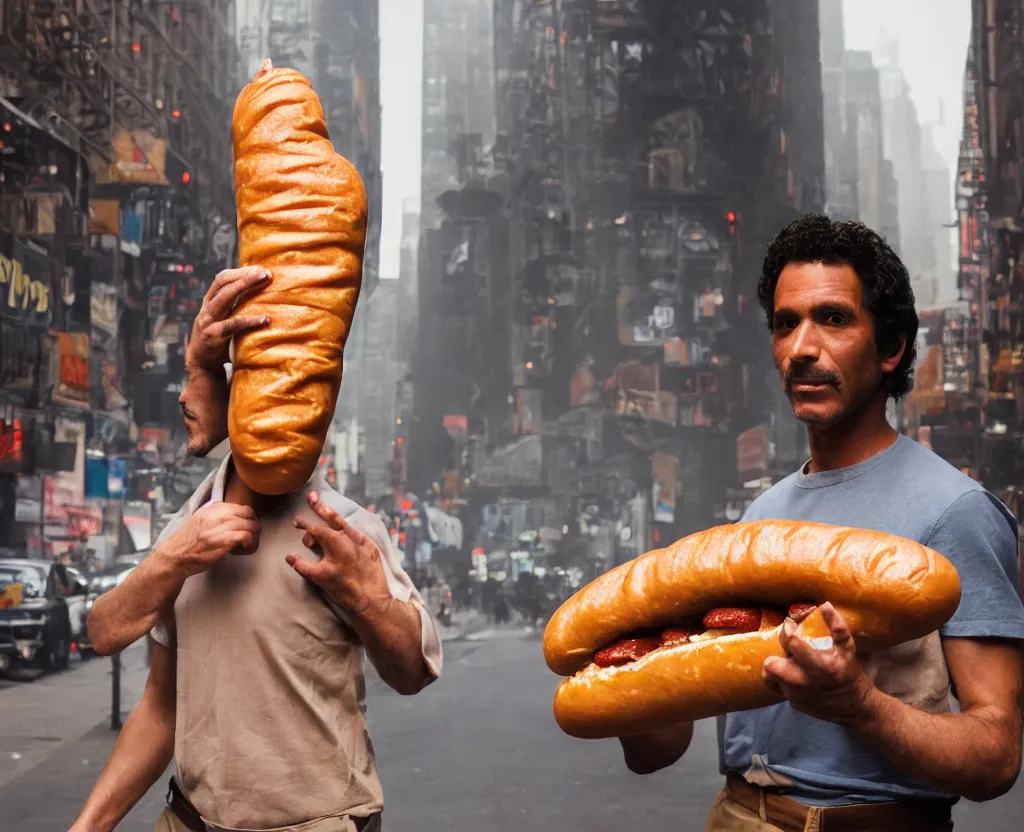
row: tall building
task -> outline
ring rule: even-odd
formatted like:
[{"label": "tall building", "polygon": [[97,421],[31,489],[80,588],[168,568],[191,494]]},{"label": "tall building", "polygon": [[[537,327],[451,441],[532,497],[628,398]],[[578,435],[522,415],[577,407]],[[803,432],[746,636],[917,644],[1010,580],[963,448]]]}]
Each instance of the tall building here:
[{"label": "tall building", "polygon": [[309,78],[321,101],[333,147],[356,167],[366,187],[369,217],[363,268],[363,297],[370,296],[379,280],[379,253],[382,198],[380,162],[380,141],[381,135],[379,67],[378,0],[240,0],[238,11],[239,38],[242,62],[248,79],[253,76],[264,59],[270,58],[276,66],[297,69]]},{"label": "tall building", "polygon": [[878,69],[873,65],[871,52],[847,50],[843,59],[843,105],[847,115],[847,134],[856,163],[857,179],[857,218],[873,230],[881,230],[884,224],[888,185],[885,175],[883,144],[883,119]]},{"label": "tall building", "polygon": [[421,495],[436,483],[453,500],[461,493],[470,438],[481,434],[483,421],[474,420],[471,410],[477,403],[493,401],[493,390],[507,396],[507,360],[503,359],[500,345],[507,338],[508,280],[507,233],[500,209],[505,195],[494,189],[495,103],[493,12],[491,0],[424,0],[422,174],[418,237],[416,350],[412,358],[412,398],[414,413],[409,429],[407,469],[409,487]]},{"label": "tall building", "polygon": [[885,131],[880,74],[869,52],[847,50],[845,46],[842,0],[820,0],[826,172],[826,200],[828,213],[836,219],[861,221],[877,231],[899,252],[901,248],[899,210],[900,185],[893,162],[886,155],[884,144]]},{"label": "tall building", "polygon": [[1024,215],[1024,89],[1021,83],[1020,47],[1024,36],[1024,4],[1019,0],[973,0],[971,51],[968,59],[964,138],[959,191],[961,284],[975,312],[974,366],[980,412],[977,465],[983,483],[1021,509],[1016,493],[1024,470],[1024,458],[1019,450],[1024,432]]},{"label": "tall building", "polygon": [[856,150],[856,112],[847,108],[845,93],[845,42],[842,0],[819,0],[821,47],[821,61],[825,155],[825,172],[826,208],[830,215],[842,220],[857,220],[860,215],[858,180],[858,160]]},{"label": "tall building", "polygon": [[919,308],[929,308],[937,302],[939,282],[937,274],[936,236],[949,237],[943,225],[949,221],[947,203],[940,206],[929,201],[928,177],[922,163],[925,139],[908,83],[899,64],[899,55],[896,41],[888,40],[876,54],[881,81],[885,156],[892,160],[898,187],[900,242],[898,250],[911,275],[915,295]]},{"label": "tall building", "polygon": [[[436,479],[469,504],[475,544],[489,553],[488,570],[509,575],[549,557],[598,570],[714,522],[737,518],[764,478],[793,468],[800,451],[795,425],[786,423],[764,348],[763,317],[754,291],[764,244],[787,220],[822,207],[825,180],[817,0],[710,3],[699,17],[673,2],[525,3],[495,0],[493,22],[498,127],[485,176],[462,165],[441,201],[440,229],[426,211],[436,186],[465,155],[460,143],[424,137],[423,241],[420,269],[421,341],[444,339],[440,351],[417,353],[427,363],[414,375],[418,443],[410,439],[410,478]],[[443,110],[445,79],[431,69],[430,32],[440,38],[444,27],[426,15],[424,122],[458,124]],[[464,54],[458,26],[441,41],[452,56]],[[427,320],[445,320],[444,334],[437,334]]]},{"label": "tall building", "polygon": [[399,336],[398,309],[401,285],[398,279],[386,279],[379,282],[373,294],[360,300],[354,325],[346,347],[343,380],[335,417],[335,425],[349,425],[355,422],[363,438],[364,455],[361,466],[364,492],[350,495],[371,502],[392,490],[391,467],[396,429],[396,386],[399,380],[398,340]]},{"label": "tall building", "polygon": [[921,130],[921,161],[926,199],[929,209],[929,217],[932,230],[931,239],[933,247],[934,269],[934,285],[923,300],[922,306],[949,306],[955,303],[958,297],[957,284],[953,263],[954,247],[948,227],[954,220],[953,175],[948,165],[936,146],[933,129],[926,124]]},{"label": "tall building", "polygon": [[440,195],[460,185],[463,171],[473,169],[473,176],[482,176],[487,154],[493,144],[495,133],[493,18],[492,0],[424,0],[422,127],[422,205],[420,210],[423,229],[437,228],[445,211],[436,201]]},{"label": "tall building", "polygon": [[194,484],[195,467],[184,456],[184,433],[176,400],[182,381],[184,341],[204,293],[216,272],[231,261],[234,250],[234,201],[229,114],[240,85],[233,0],[155,6],[118,0],[56,5],[11,0],[0,15],[0,269],[5,308],[15,312],[0,321],[4,373],[2,388],[0,503],[12,510],[0,516],[0,544],[52,557],[85,537],[102,560],[121,548],[147,548],[165,510],[175,509]]}]

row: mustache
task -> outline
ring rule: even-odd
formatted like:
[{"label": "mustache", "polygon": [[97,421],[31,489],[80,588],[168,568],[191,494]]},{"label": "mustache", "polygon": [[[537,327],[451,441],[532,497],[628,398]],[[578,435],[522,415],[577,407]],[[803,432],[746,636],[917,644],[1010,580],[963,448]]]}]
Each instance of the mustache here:
[{"label": "mustache", "polygon": [[183,415],[186,419],[197,420],[197,418],[194,412],[188,405],[182,403],[181,408]]},{"label": "mustache", "polygon": [[791,394],[793,385],[802,383],[809,384],[826,384],[834,387],[838,390],[841,385],[841,380],[836,373],[818,368],[806,367],[798,370],[791,368],[785,375],[784,381],[786,393]]}]

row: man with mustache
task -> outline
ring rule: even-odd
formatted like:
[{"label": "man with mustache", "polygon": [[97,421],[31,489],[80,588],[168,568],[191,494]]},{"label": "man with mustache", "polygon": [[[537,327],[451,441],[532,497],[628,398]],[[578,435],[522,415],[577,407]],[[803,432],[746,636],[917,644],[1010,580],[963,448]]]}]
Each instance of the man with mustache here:
[{"label": "man with mustache", "polygon": [[[917,443],[893,430],[886,418],[887,400],[902,398],[912,387],[918,321],[908,271],[890,247],[866,226],[813,215],[795,221],[770,242],[757,292],[766,315],[774,360],[797,418],[808,427],[812,459],[754,501],[742,520],[784,519],[872,529],[918,541],[946,556],[958,570],[963,593],[957,613],[939,632],[889,650],[861,656],[842,616],[826,603],[822,609],[832,633],[832,647],[818,651],[795,635],[795,622],[787,620],[780,638],[787,658],[768,658],[763,669],[765,684],[787,702],[718,719],[720,768],[727,782],[707,817],[706,832],[800,830],[951,830],[951,805],[962,796],[975,801],[991,800],[1009,790],[1020,772],[1024,684],[1024,613],[1017,585],[1018,532],[1015,517],[983,487]],[[630,770],[646,774],[674,763],[688,748],[694,726],[688,724],[620,741]],[[952,712],[951,695],[959,701],[959,712]]]},{"label": "man with mustache", "polygon": [[[255,494],[235,475],[229,453],[166,527],[151,552],[122,584],[97,600],[88,622],[95,648],[105,655],[124,648],[150,632],[151,669],[142,699],[126,721],[114,749],[71,832],[110,832],[164,771],[174,755],[178,774],[171,782],[168,808],[158,820],[157,832],[208,832],[212,830],[301,830],[305,832],[366,832],[379,829],[383,797],[365,718],[364,650],[384,681],[400,694],[413,695],[440,676],[442,656],[439,633],[397,557],[383,522],[332,490],[318,471],[303,489],[281,497]],[[268,324],[267,318],[231,316],[239,296],[262,289],[273,278],[260,268],[223,271],[211,286],[193,328],[186,355],[187,382],[180,398],[192,455],[204,456],[226,439],[230,376],[225,369],[231,336]]]}]

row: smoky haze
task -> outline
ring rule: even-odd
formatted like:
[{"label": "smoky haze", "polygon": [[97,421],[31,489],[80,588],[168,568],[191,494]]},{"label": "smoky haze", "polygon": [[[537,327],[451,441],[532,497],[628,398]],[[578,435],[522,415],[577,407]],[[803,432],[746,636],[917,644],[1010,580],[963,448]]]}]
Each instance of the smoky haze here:
[{"label": "smoky haze", "polygon": [[[950,788],[965,790],[951,812],[957,829],[1018,832],[1024,812],[1024,781],[1008,782],[1016,728],[997,667],[1013,662],[993,641],[1024,636],[1011,578],[1024,573],[1009,517],[1024,518],[1024,0],[0,0],[0,830],[94,832],[114,825],[72,820],[116,756],[92,804],[122,800],[121,832],[177,828],[165,809],[172,774],[203,816],[188,828],[382,828],[344,815],[377,812],[380,774],[388,832],[699,830],[712,810],[732,811],[720,765],[755,780],[796,772],[790,798],[873,802],[838,814],[840,824],[915,827],[923,805],[943,813]],[[954,624],[891,654],[893,674],[850,648],[830,670],[888,720],[909,714],[871,690],[943,712],[955,678],[966,701],[950,713],[918,715],[937,730],[879,731],[889,756],[866,743],[821,691],[757,716],[758,709],[668,730],[658,751],[641,739],[581,742],[558,728],[541,637],[557,609],[595,579],[688,537],[747,541],[744,517],[819,519],[836,491],[834,522],[897,531],[958,559],[963,601]],[[238,278],[237,198],[259,200],[258,234],[302,243],[272,256],[266,340],[251,338],[286,357],[254,382],[253,411],[291,416],[311,365],[309,332],[274,318],[324,272],[351,282],[350,262],[309,265],[351,215],[316,197],[312,157],[279,118],[286,175],[270,161],[239,166],[255,184],[236,193],[230,117],[239,93],[264,60],[305,73],[317,93],[333,147],[360,171],[368,206],[359,298],[345,339],[340,393],[314,475],[317,489],[367,535],[313,544],[235,478],[231,445],[247,387],[221,372],[230,352],[210,322],[238,311],[228,291],[199,313],[218,275]],[[891,441],[873,385],[880,372],[851,270],[801,262],[785,279],[850,300],[779,313],[809,340],[770,333],[757,290],[769,240],[808,213],[870,226],[907,266],[919,323],[912,391],[886,408],[892,447],[930,467],[892,498],[888,469],[867,452]],[[686,643],[763,634],[793,608],[762,608],[758,587],[688,619],[609,636],[587,659],[611,667],[663,650],[647,668]],[[833,814],[788,805],[779,827],[833,829]],[[301,192],[300,232],[286,238],[272,211]],[[830,442],[866,464],[852,473],[821,461]],[[972,692],[992,717],[983,735],[969,730]],[[210,501],[253,503],[188,518],[213,484]],[[870,430],[834,439],[867,412]],[[744,820],[776,809],[754,796]],[[633,775],[657,768],[689,741],[669,772]],[[903,278],[895,267],[883,273],[883,295]],[[595,674],[600,679],[638,679],[629,668]],[[110,658],[124,632],[141,638]],[[197,735],[214,754],[187,753]],[[937,511],[946,484],[959,496]]]}]

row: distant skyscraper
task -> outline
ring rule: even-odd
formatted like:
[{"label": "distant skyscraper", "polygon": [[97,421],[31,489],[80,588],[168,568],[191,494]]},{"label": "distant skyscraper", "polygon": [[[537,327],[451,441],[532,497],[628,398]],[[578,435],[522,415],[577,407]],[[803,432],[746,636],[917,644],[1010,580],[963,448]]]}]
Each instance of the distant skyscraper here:
[{"label": "distant skyscraper", "polygon": [[363,296],[373,293],[379,277],[379,250],[382,195],[380,165],[380,110],[378,0],[241,0],[238,10],[239,43],[243,67],[250,79],[265,58],[271,58],[275,66],[297,69],[309,78],[321,101],[334,149],[353,163],[363,180],[368,199],[369,219],[363,271]]},{"label": "distant skyscraper", "polygon": [[936,237],[949,237],[943,226],[948,220],[951,209],[948,198],[944,205],[933,204],[923,163],[924,140],[916,106],[911,96],[909,86],[899,63],[899,54],[895,40],[889,40],[876,52],[881,84],[885,155],[892,160],[898,187],[900,241],[899,252],[911,275],[918,306],[922,308],[936,304],[938,296],[938,283],[936,255]]}]

